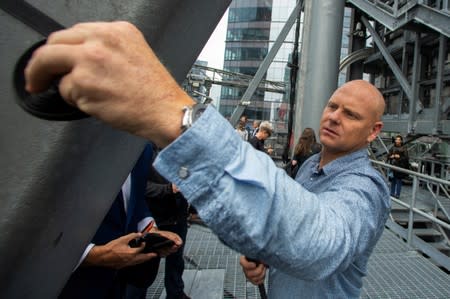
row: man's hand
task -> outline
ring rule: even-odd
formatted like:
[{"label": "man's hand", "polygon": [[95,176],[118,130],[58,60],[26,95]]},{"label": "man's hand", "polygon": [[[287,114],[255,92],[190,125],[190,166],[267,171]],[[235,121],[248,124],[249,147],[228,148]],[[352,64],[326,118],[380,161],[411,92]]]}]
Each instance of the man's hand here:
[{"label": "man's hand", "polygon": [[262,263],[258,264],[257,263],[248,261],[245,256],[241,256],[240,259],[240,264],[247,279],[252,283],[256,285],[260,285],[260,284],[264,283],[265,275],[267,266]]},{"label": "man's hand", "polygon": [[172,247],[164,249],[158,250],[157,254],[161,257],[166,257],[171,254],[176,252],[182,246],[183,242],[181,238],[175,233],[169,231],[159,230],[158,229],[154,227],[151,231],[153,233],[157,233],[164,237],[171,240],[175,243]]},{"label": "man's hand", "polygon": [[95,245],[89,252],[82,264],[82,266],[97,266],[118,269],[128,266],[139,264],[147,261],[158,256],[156,253],[140,253],[144,247],[144,243],[139,247],[131,248],[128,244],[131,240],[141,236],[141,233],[132,233],[111,241],[104,245]]},{"label": "man's hand", "polygon": [[49,36],[47,44],[36,50],[25,71],[26,89],[33,94],[47,89],[53,78],[62,76],[58,89],[65,100],[85,112],[118,128],[154,141],[160,147],[164,147],[181,134],[182,107],[186,105],[193,105],[193,101],[178,85],[160,62],[146,42],[140,31],[130,23],[124,22],[102,23],[80,23],[68,29],[56,32]]},{"label": "man's hand", "polygon": [[82,266],[99,266],[118,269],[133,265],[140,264],[158,256],[165,257],[177,251],[183,244],[182,239],[177,234],[167,231],[158,230],[155,228],[150,231],[155,232],[171,240],[175,243],[172,247],[159,251],[156,253],[142,253],[146,243],[142,243],[140,247],[132,248],[129,246],[129,242],[134,239],[142,236],[142,233],[132,233],[111,241],[104,245],[95,245],[90,251],[83,262]]}]

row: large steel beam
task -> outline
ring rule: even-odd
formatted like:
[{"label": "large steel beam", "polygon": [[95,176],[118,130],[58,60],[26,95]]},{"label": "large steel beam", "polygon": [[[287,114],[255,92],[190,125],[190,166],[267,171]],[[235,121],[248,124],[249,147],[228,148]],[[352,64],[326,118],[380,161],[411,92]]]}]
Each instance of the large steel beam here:
[{"label": "large steel beam", "polygon": [[385,59],[393,73],[395,77],[400,84],[407,97],[412,101],[412,92],[411,87],[409,83],[403,74],[400,68],[397,64],[382,40],[375,30],[369,22],[366,17],[362,16],[361,20],[370,33],[376,45]]},{"label": "large steel beam", "polygon": [[421,55],[420,51],[421,45],[420,33],[416,33],[415,38],[414,46],[413,63],[411,83],[411,95],[407,97],[409,97],[409,108],[408,129],[407,133],[415,133],[417,125],[417,109],[419,98],[418,99],[419,89],[419,81],[421,70]]},{"label": "large steel beam", "polygon": [[342,31],[345,1],[341,0],[325,0],[321,1],[313,0],[305,0],[304,11],[305,16],[303,32],[300,66],[297,87],[294,135],[296,141],[304,128],[311,127],[317,130],[319,127],[320,120],[324,105],[337,87],[339,70],[339,64],[341,48]]},{"label": "large steel beam", "polygon": [[437,134],[442,132],[442,126],[441,122],[442,116],[442,103],[441,99],[443,86],[443,77],[445,60],[447,56],[447,37],[441,34],[439,38],[439,48],[437,66],[436,83],[435,88],[434,111],[435,117],[434,119],[433,134]]},{"label": "large steel beam", "polygon": [[[349,40],[349,46],[350,50],[349,56],[357,51],[359,51],[366,48],[366,38],[365,29],[360,20],[361,14],[358,10],[352,10],[352,19],[350,35]],[[363,79],[363,71],[364,69],[362,60],[358,60],[349,65],[347,72],[347,81],[358,79]],[[340,69],[342,69],[342,65],[341,63]]]},{"label": "large steel beam", "polygon": [[[12,77],[14,67],[20,56],[32,45],[44,37],[10,15],[0,10],[0,21],[2,28],[0,43],[0,64],[2,68],[0,75],[0,141],[1,154],[0,159],[0,215],[0,298],[56,298],[97,228],[144,145],[146,141],[112,129],[92,118],[69,122],[54,122],[38,119],[24,112],[15,102],[18,98],[13,88]],[[146,38],[179,82],[184,78],[229,4],[230,0],[134,0],[130,1],[114,0],[102,1],[80,0],[29,0],[28,2],[64,26],[69,26],[80,21],[109,20],[125,20],[133,23],[144,32]]]},{"label": "large steel beam", "polygon": [[421,23],[444,35],[450,38],[450,28],[449,24],[450,20],[450,14],[444,10],[440,11],[423,5],[421,5],[411,12],[409,13],[408,17],[413,19],[420,23]]}]

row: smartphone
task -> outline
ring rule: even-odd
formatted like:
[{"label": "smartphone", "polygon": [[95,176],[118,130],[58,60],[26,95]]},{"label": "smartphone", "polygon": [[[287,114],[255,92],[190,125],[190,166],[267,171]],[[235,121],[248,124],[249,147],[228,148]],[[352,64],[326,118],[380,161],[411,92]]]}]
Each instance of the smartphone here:
[{"label": "smartphone", "polygon": [[134,239],[129,242],[129,246],[133,248],[141,246],[142,243],[145,242],[145,246],[143,252],[145,253],[154,252],[158,252],[159,250],[163,250],[172,247],[175,243],[171,240],[157,233],[146,233],[142,236]]}]

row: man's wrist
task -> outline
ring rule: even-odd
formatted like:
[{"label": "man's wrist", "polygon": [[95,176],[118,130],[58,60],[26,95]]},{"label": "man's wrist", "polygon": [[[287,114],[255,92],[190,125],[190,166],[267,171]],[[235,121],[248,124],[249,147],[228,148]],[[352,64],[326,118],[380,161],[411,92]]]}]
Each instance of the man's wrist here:
[{"label": "man's wrist", "polygon": [[104,246],[94,245],[88,253],[82,263],[82,266],[97,266],[101,265],[101,257],[103,254],[103,250]]},{"label": "man's wrist", "polygon": [[[139,127],[143,130],[141,131],[134,132],[135,135],[141,136],[152,141],[161,149],[166,147],[178,138],[182,133],[180,125],[181,125],[181,120],[184,114],[182,110],[184,106],[192,105],[196,102],[183,91],[180,89],[176,92],[167,96],[156,110],[151,113],[143,113],[149,115],[142,118],[141,122],[142,126]],[[158,118],[155,119],[153,113],[158,113]]]}]

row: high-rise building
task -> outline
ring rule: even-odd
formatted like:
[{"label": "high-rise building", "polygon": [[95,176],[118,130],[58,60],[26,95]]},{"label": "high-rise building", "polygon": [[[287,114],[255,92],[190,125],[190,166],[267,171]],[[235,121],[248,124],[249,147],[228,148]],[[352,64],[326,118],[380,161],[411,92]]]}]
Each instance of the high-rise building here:
[{"label": "high-rise building", "polygon": [[[297,4],[297,0],[233,0],[229,8],[224,60],[224,70],[253,76],[256,72],[280,33],[288,18]],[[278,149],[282,149],[287,142],[286,138],[288,129],[290,74],[289,63],[293,54],[296,24],[294,24],[270,66],[264,78],[271,81],[285,82],[287,87],[285,94],[257,89],[251,99],[251,104],[245,109],[244,114],[248,116],[249,121],[254,119],[267,120],[273,123],[277,137],[273,140],[273,145],[278,144]],[[241,87],[222,86],[219,109],[224,116],[231,116],[246,89]],[[351,12],[350,8],[346,8],[343,23],[343,33],[341,59],[348,54],[348,46]],[[346,71],[345,69],[339,73],[339,86],[345,82]],[[301,48],[301,39],[303,18],[302,14],[299,35],[299,52]]]},{"label": "high-rise building", "polygon": [[[296,0],[233,0],[229,7],[228,22],[224,60],[224,70],[250,75],[254,75],[285,23],[296,4]],[[284,95],[279,93],[257,90],[251,99],[252,103],[244,112],[250,119],[277,121],[285,119],[286,99]],[[265,79],[273,81],[287,81],[289,70],[286,65],[292,52],[294,35],[292,29],[265,75]],[[227,117],[232,114],[244,92],[246,88],[222,87],[220,106],[220,112]]]}]

